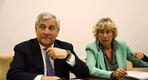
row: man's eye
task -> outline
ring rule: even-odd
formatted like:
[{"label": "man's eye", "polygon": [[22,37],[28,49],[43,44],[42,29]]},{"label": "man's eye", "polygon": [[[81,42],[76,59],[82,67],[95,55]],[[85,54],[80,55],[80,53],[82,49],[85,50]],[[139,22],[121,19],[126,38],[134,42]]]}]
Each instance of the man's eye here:
[{"label": "man's eye", "polygon": [[47,28],[50,30],[55,30],[55,27],[51,25],[51,26]]},{"label": "man's eye", "polygon": [[46,26],[44,25],[40,25],[40,27],[38,28],[42,29],[46,29]]}]

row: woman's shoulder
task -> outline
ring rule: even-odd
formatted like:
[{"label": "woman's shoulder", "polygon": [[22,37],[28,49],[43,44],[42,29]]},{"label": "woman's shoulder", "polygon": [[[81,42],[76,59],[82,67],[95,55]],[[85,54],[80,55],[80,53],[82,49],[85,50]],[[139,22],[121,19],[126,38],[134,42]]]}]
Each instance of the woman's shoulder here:
[{"label": "woman's shoulder", "polygon": [[86,49],[91,48],[95,48],[96,46],[96,41],[93,42],[86,45]]},{"label": "woman's shoulder", "polygon": [[127,44],[125,40],[116,40],[119,45],[122,46],[127,46]]},{"label": "woman's shoulder", "polygon": [[115,40],[119,43],[125,43],[125,40]]}]

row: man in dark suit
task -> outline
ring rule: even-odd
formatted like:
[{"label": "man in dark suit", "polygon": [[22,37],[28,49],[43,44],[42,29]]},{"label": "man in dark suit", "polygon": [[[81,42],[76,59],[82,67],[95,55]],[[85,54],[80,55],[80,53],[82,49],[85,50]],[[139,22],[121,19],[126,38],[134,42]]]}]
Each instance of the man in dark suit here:
[{"label": "man in dark suit", "polygon": [[[15,53],[13,60],[10,65],[10,68],[7,74],[7,80],[54,80],[64,78],[69,78],[69,75],[70,71],[75,74],[76,78],[84,78],[88,77],[89,73],[88,68],[85,63],[78,58],[73,49],[73,48],[72,44],[62,41],[56,39],[57,36],[60,28],[59,26],[59,22],[58,21],[54,15],[49,13],[41,13],[38,17],[36,21],[35,28],[37,38],[26,41],[16,45],[14,49]],[[48,65],[50,63],[51,68],[49,70]],[[48,58],[50,62],[48,62],[47,58],[48,56]],[[53,72],[52,70],[53,68]]]}]

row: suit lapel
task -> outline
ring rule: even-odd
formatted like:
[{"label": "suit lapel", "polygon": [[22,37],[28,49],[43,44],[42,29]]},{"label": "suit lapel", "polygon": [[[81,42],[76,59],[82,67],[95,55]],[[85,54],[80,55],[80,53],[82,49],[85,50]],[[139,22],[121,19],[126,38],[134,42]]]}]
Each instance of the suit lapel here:
[{"label": "suit lapel", "polygon": [[[57,59],[55,60],[54,61],[54,69],[57,76],[58,74],[58,69],[63,66],[59,66],[59,60]],[[59,46],[56,39],[53,46],[54,47],[60,48],[60,44]]]},{"label": "suit lapel", "polygon": [[[101,67],[103,70],[106,70],[104,59],[103,52],[102,51],[98,46],[98,42],[96,40],[95,44],[95,48],[96,46],[95,50],[96,48],[95,53],[97,53],[96,56],[95,56],[97,61],[95,62],[97,62],[97,66]],[[98,58],[98,56],[99,56],[99,57]],[[99,64],[98,65],[98,63],[99,63]]]},{"label": "suit lapel", "polygon": [[[67,70],[69,69],[67,67],[68,65],[64,60],[56,59],[54,61],[54,69],[57,76],[63,77],[68,74],[64,74],[67,72],[69,72]],[[53,46],[58,48],[62,48],[63,49],[63,45],[61,44],[63,44],[61,41],[57,40],[56,39]],[[62,46],[61,46],[61,45],[62,45]]]},{"label": "suit lapel", "polygon": [[38,42],[36,38],[32,43],[31,49],[33,50],[29,50],[33,52],[30,52],[31,54],[32,59],[35,59],[33,60],[34,62],[34,66],[35,64],[38,70],[39,68],[40,72],[44,73],[43,59],[41,54],[41,50]]},{"label": "suit lapel", "polygon": [[125,56],[122,52],[120,48],[120,46],[116,51],[116,53],[115,51],[117,61],[118,67],[122,68],[126,66],[126,64],[125,66],[126,60],[124,59],[125,57],[123,56]]},{"label": "suit lapel", "polygon": [[98,58],[98,62],[100,63],[99,65],[103,70],[107,70],[106,69],[104,60],[103,53],[100,49],[97,53],[99,53],[96,55],[101,57]]},{"label": "suit lapel", "polygon": [[56,40],[55,41],[53,47],[61,48],[61,46],[57,43],[60,41]]}]

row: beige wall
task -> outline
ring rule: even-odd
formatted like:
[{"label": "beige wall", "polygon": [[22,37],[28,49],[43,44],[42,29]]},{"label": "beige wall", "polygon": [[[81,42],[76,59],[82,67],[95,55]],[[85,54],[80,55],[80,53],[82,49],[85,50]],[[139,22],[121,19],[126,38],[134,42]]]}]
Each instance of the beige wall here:
[{"label": "beige wall", "polygon": [[0,53],[8,53],[13,52],[13,46],[25,40],[35,37],[34,30],[34,23],[36,18],[39,13],[47,11],[51,12],[57,15],[61,21],[61,30],[58,37],[60,39],[73,43],[74,47],[75,50],[80,57],[85,57],[86,54],[84,49],[87,44],[92,42],[94,39],[92,32],[92,28],[93,24],[95,24],[97,20],[103,17],[111,17],[117,24],[119,32],[118,39],[126,40],[130,47],[135,50],[138,51],[147,52],[148,54],[148,36],[147,38],[148,32],[148,9],[147,11],[148,5],[147,6],[148,0],[0,0],[0,37],[1,35],[0,42]]}]

